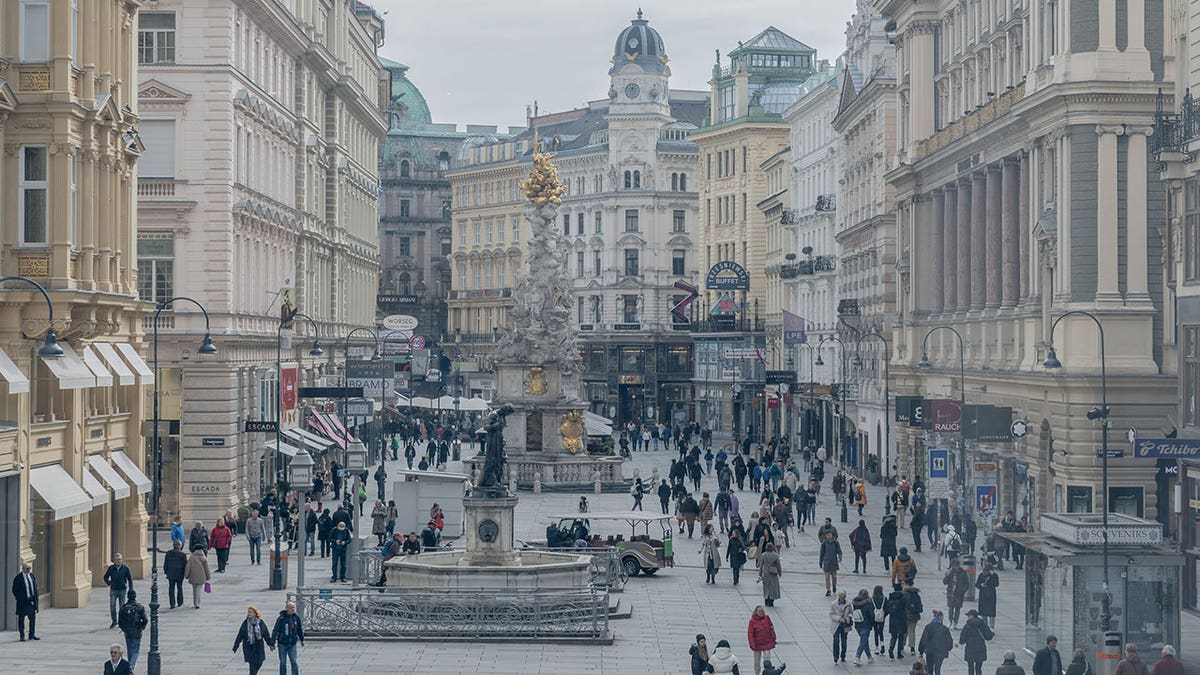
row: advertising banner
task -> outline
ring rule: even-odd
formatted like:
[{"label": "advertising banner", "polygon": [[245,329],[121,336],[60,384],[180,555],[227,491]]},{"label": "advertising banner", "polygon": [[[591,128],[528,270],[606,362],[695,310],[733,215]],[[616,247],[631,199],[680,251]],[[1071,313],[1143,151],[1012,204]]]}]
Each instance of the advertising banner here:
[{"label": "advertising banner", "polygon": [[941,399],[926,399],[922,404],[923,416],[923,427],[937,433],[958,433],[960,428],[960,404],[959,400]]},{"label": "advertising banner", "polygon": [[296,362],[281,363],[280,384],[280,429],[293,429],[299,426],[299,403],[298,376],[299,366]]}]

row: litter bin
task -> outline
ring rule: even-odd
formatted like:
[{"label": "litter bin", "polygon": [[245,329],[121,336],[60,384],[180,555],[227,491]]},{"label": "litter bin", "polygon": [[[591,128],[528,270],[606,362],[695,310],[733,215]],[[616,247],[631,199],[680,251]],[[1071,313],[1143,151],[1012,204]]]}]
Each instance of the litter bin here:
[{"label": "litter bin", "polygon": [[279,555],[280,564],[278,570],[276,566],[276,552],[273,546],[270,549],[269,561],[270,567],[270,590],[282,590],[287,588],[289,554],[287,549],[282,550]]},{"label": "litter bin", "polygon": [[961,558],[963,568],[967,575],[969,581],[966,596],[966,600],[972,601],[976,601],[976,590],[975,583],[977,574],[976,565],[976,556],[972,555],[965,555]]}]

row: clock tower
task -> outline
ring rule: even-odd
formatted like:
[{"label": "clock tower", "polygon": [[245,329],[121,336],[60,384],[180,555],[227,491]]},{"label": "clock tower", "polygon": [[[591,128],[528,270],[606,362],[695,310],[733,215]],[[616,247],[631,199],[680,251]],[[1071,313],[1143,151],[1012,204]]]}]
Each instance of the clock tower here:
[{"label": "clock tower", "polygon": [[[639,171],[639,175],[647,175],[654,171],[654,150],[662,127],[671,122],[668,85],[670,70],[663,42],[657,31],[650,27],[639,8],[636,19],[618,35],[611,60],[608,120],[610,161],[620,172],[631,167]],[[639,187],[648,188],[653,184],[652,180]]]}]

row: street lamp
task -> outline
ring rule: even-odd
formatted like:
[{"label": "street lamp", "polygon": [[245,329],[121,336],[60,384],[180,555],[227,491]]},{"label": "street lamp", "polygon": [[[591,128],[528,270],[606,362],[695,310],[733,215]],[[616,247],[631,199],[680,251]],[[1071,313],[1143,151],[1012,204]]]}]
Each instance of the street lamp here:
[{"label": "street lamp", "polygon": [[886,480],[891,467],[890,454],[890,423],[891,419],[890,406],[890,376],[889,372],[890,348],[887,340],[880,332],[874,331],[860,336],[856,342],[856,351],[852,359],[852,366],[857,369],[862,369],[863,361],[857,351],[863,340],[870,338],[878,339],[883,345],[884,349],[883,365],[884,369],[884,384],[883,395],[885,407],[885,429],[883,465],[880,471]]},{"label": "street lamp", "polygon": [[[152,481],[152,509],[155,521],[152,531],[152,577],[150,607],[150,644],[147,656],[147,671],[149,675],[161,675],[161,655],[159,649],[158,615],[159,611],[158,586],[158,532],[160,521],[159,507],[161,488],[161,454],[159,446],[160,403],[158,364],[159,318],[162,312],[178,301],[186,301],[198,307],[204,316],[205,332],[198,353],[202,355],[213,355],[218,351],[211,339],[209,317],[203,305],[190,297],[176,296],[157,303],[153,318],[152,342],[154,373],[152,449],[153,476]],[[50,347],[52,333],[48,333],[43,349]],[[61,348],[54,344],[55,348],[61,353]]]},{"label": "street lamp", "polygon": [[[1110,410],[1107,404],[1107,392],[1104,331],[1101,323],[1096,315],[1084,310],[1071,310],[1056,318],[1051,326],[1048,352],[1042,367],[1054,370],[1061,369],[1062,364],[1059,360],[1053,344],[1054,331],[1059,323],[1066,317],[1074,315],[1086,316],[1095,324],[1099,333],[1100,345],[1101,389],[1101,406],[1088,411],[1087,419],[1101,421],[1102,497],[1103,498],[1102,525],[1103,588],[1101,628],[1105,634],[1104,644],[1110,643],[1112,614],[1109,578],[1109,533],[1108,444],[1109,415]],[[1115,634],[1117,644],[1119,644],[1119,634]]]},{"label": "street lamp", "polygon": [[808,385],[809,405],[805,417],[805,436],[804,438],[806,447],[811,447],[814,432],[813,425],[815,402],[815,389],[816,383],[814,369],[815,364],[814,357],[816,350],[810,343],[804,342],[797,346],[808,349],[810,364]]},{"label": "street lamp", "polygon": [[847,463],[843,447],[845,428],[846,386],[846,375],[845,371],[846,365],[845,345],[837,336],[823,336],[817,345],[817,357],[815,365],[820,366],[825,365],[821,356],[821,348],[825,342],[837,342],[841,348],[841,383],[839,387],[839,392],[841,403],[838,413],[838,429],[836,441],[836,452],[839,461],[844,467]]},{"label": "street lamp", "polygon": [[[960,375],[959,382],[960,397],[959,420],[959,471],[958,481],[964,497],[966,492],[965,479],[966,452],[965,435],[965,344],[961,333],[953,327],[946,325],[938,325],[930,329],[924,337],[922,345],[922,355],[917,365],[920,369],[930,369],[932,365],[928,357],[927,348],[929,338],[936,331],[945,330],[955,334],[959,344]],[[939,507],[936,514],[937,537],[941,537],[941,508]],[[941,556],[938,556],[938,569],[941,570]]]},{"label": "street lamp", "polygon": [[297,579],[296,586],[297,590],[302,589],[304,585],[305,555],[307,541],[306,526],[309,506],[300,499],[301,491],[297,486],[305,486],[310,484],[312,480],[314,462],[307,450],[302,448],[290,462],[289,469],[291,476],[291,486],[297,491],[297,501],[300,506],[299,513],[298,531],[300,555],[297,567]]},{"label": "street lamp", "polygon": [[[357,327],[350,331],[343,339],[344,370],[343,374],[344,386],[348,386],[348,365],[350,340],[356,333],[363,332],[369,335],[374,341],[375,348],[371,360],[376,361],[381,360],[379,336],[369,328]],[[341,414],[343,426],[343,439],[346,444],[346,457],[347,471],[349,471],[349,454],[350,442],[347,410],[349,397],[343,396]],[[358,469],[365,468],[365,453],[364,455],[363,466]]]},{"label": "street lamp", "polygon": [[[310,356],[321,356],[324,352],[319,343],[317,325],[311,317],[298,311],[292,311],[289,315],[280,319],[277,330],[275,425],[275,456],[273,460],[275,471],[275,487],[279,493],[274,507],[273,522],[275,550],[269,582],[269,590],[281,590],[286,587],[282,562],[282,520],[280,511],[283,494],[279,489],[282,483],[282,462],[280,462],[282,397],[282,330],[295,319],[299,318],[307,320],[313,332],[313,342],[309,352]],[[303,565],[304,549],[300,549],[301,560],[299,564]],[[299,522],[298,527],[302,529],[304,524]]]},{"label": "street lamp", "polygon": [[47,292],[43,286],[34,280],[21,276],[5,276],[0,279],[0,283],[11,281],[19,281],[32,286],[41,294],[48,307],[48,327],[44,337],[42,346],[38,348],[37,355],[46,358],[56,358],[64,356],[64,350],[58,345],[54,325],[53,304]]}]

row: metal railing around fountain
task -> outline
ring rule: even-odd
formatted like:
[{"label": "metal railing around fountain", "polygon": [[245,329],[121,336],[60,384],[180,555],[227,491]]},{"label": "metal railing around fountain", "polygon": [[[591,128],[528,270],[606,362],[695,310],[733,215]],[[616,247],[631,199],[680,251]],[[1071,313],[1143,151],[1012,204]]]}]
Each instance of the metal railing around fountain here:
[{"label": "metal railing around fountain", "polygon": [[[614,547],[591,548],[583,549],[572,547],[540,548],[536,550],[573,554],[574,555],[586,554],[591,556],[589,569],[591,586],[617,592],[622,591],[628,577],[621,564],[619,550]],[[374,583],[380,578],[383,568],[382,557],[379,550],[373,547],[359,551],[352,566],[351,575],[356,585]]]},{"label": "metal railing around fountain", "polygon": [[299,588],[288,597],[296,602],[309,638],[403,639],[416,638],[477,639],[481,638],[611,640],[609,629],[609,595],[606,589],[459,589],[419,590],[391,587],[378,588]]}]

